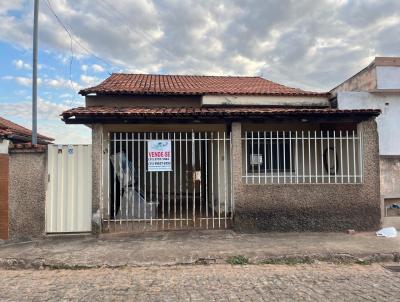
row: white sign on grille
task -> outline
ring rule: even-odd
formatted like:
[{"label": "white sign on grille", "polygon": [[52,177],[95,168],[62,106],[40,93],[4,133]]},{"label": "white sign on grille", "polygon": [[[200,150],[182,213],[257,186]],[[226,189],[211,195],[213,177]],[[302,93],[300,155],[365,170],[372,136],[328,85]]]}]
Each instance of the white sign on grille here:
[{"label": "white sign on grille", "polygon": [[172,171],[171,148],[171,140],[149,140],[148,143],[147,162],[148,160],[148,171]]}]

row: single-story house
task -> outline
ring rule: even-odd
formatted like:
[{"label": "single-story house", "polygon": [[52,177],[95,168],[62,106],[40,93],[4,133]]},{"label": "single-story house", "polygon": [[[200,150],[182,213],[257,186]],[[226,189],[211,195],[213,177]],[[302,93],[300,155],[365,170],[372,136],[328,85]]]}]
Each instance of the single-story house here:
[{"label": "single-story house", "polygon": [[45,213],[45,198],[47,169],[46,166],[47,159],[46,152],[46,146],[54,140],[38,133],[38,145],[32,145],[31,142],[32,131],[0,116],[0,239],[10,239],[43,235],[44,231]]},{"label": "single-story house", "polygon": [[64,123],[88,125],[92,130],[92,231],[96,233],[138,230],[155,230],[195,228],[232,228],[243,231],[338,231],[347,229],[368,230],[379,228],[380,222],[378,134],[375,119],[381,111],[374,109],[332,109],[328,93],[311,92],[278,84],[259,77],[122,74],[113,74],[100,84],[80,91],[86,101],[85,107],[74,108],[61,113]]}]

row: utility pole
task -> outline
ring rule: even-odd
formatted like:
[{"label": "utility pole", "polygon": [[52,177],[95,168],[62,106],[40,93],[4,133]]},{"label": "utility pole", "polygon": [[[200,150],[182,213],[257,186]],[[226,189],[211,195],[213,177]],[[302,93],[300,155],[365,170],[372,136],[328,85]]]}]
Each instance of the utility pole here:
[{"label": "utility pole", "polygon": [[33,39],[33,63],[32,68],[33,66],[32,81],[32,144],[35,145],[37,144],[37,72],[38,50],[38,16],[39,4],[39,0],[34,0],[34,16]]}]

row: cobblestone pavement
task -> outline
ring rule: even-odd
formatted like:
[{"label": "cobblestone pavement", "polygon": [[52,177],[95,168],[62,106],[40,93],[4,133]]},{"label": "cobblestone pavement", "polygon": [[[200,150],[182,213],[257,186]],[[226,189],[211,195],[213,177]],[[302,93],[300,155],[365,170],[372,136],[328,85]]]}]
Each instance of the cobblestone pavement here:
[{"label": "cobblestone pavement", "polygon": [[400,301],[400,273],[389,272],[377,264],[369,265],[348,265],[314,264],[312,265],[259,265],[239,266],[221,265],[133,268],[70,270],[0,270],[0,301],[24,301],[28,300],[39,301],[44,300],[59,301],[66,300],[99,301],[214,301],[324,301]]}]

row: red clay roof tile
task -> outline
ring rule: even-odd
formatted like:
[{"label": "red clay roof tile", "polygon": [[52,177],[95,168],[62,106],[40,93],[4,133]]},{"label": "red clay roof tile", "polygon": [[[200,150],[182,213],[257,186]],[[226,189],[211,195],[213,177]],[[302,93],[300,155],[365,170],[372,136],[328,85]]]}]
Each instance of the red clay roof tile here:
[{"label": "red clay roof tile", "polygon": [[[6,137],[14,135],[17,135],[23,137],[29,137],[32,135],[32,131],[24,127],[12,122],[11,121],[4,118],[0,117],[0,137]],[[39,134],[38,133],[38,138],[42,140],[43,141],[52,141],[55,139]]]},{"label": "red clay roof tile", "polygon": [[70,119],[86,117],[96,118],[100,119],[106,117],[112,117],[117,118],[121,117],[132,118],[156,118],[160,117],[164,118],[213,117],[235,117],[258,116],[285,115],[344,115],[355,114],[360,115],[375,116],[379,115],[380,110],[374,109],[363,109],[351,110],[333,109],[287,108],[255,107],[203,107],[195,108],[191,107],[177,108],[170,108],[160,107],[156,108],[142,107],[114,107],[92,106],[90,107],[80,107],[68,110],[62,113],[63,120],[67,122]]},{"label": "red clay roof tile", "polygon": [[297,88],[293,88],[278,84],[260,77],[221,76],[174,75],[125,74],[114,73],[97,86],[92,87],[81,90],[79,94],[86,95],[91,93],[104,94],[112,94],[159,95],[275,95],[298,96],[326,96],[329,94],[301,90]]}]

